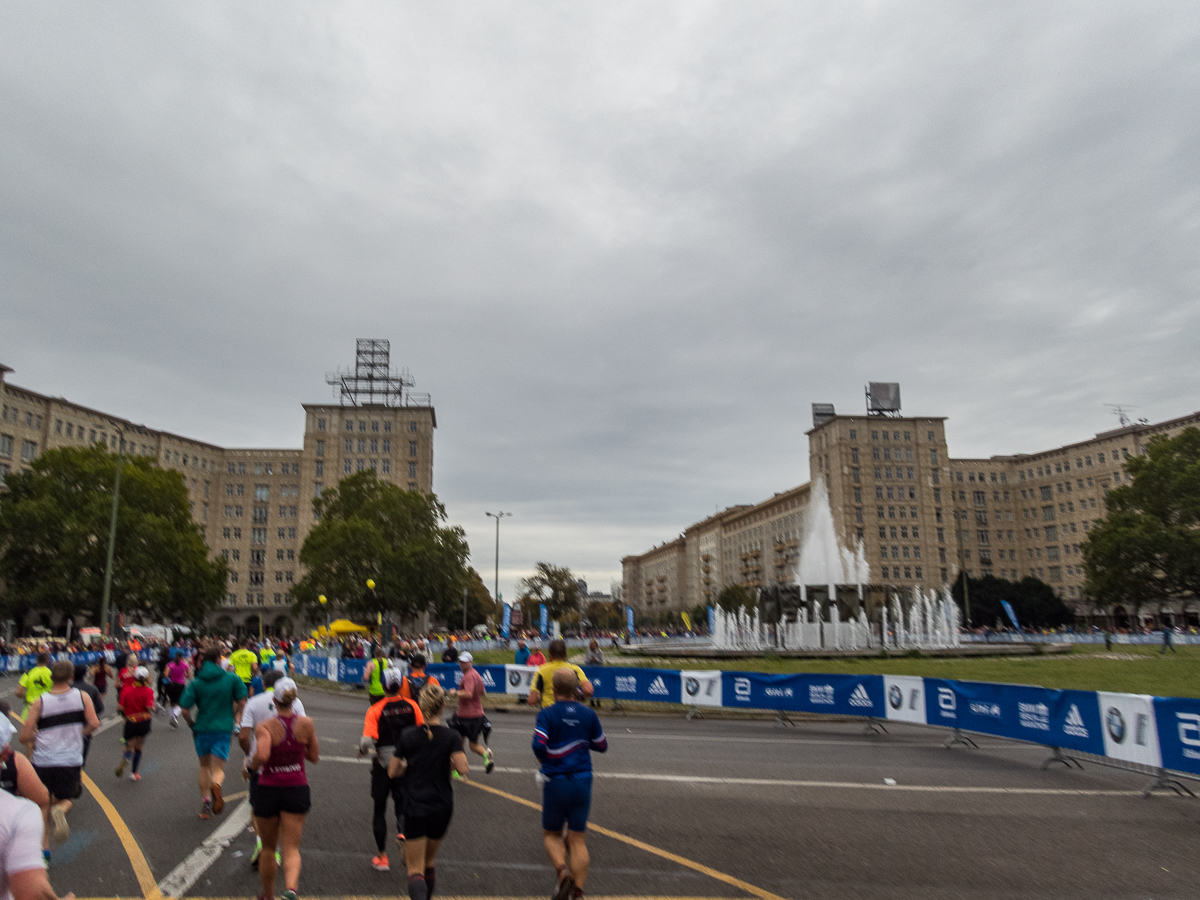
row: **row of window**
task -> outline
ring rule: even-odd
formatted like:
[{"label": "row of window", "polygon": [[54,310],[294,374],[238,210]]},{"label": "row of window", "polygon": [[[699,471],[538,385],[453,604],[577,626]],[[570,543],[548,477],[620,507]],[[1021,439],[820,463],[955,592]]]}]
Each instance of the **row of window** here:
[{"label": "row of window", "polygon": [[[876,442],[880,440],[886,442],[890,439],[893,443],[901,441],[901,431],[885,431],[871,430],[871,441]],[[903,441],[908,442],[912,440],[912,433],[906,429],[903,433]],[[936,436],[934,431],[927,431],[927,440],[932,441],[936,441]],[[857,440],[857,429],[850,429],[850,440]]]},{"label": "row of window", "polygon": [[[1,418],[14,424],[20,424],[20,410],[16,407],[10,407],[4,404]],[[41,428],[43,419],[41,415],[30,411],[25,411],[25,423],[27,427]]]},{"label": "row of window", "polygon": [[[0,434],[0,457],[11,459],[13,456],[15,445],[15,437],[5,434]],[[30,462],[37,456],[37,443],[33,441],[22,440],[21,457],[22,462]]]},{"label": "row of window", "polygon": [[966,473],[967,477],[964,480],[964,473],[960,471],[951,474],[952,480],[961,483],[965,482],[970,483],[985,483],[987,479],[984,474],[989,474],[991,483],[1007,483],[1007,476],[1005,472],[998,473],[994,472],[986,473],[980,472],[977,479],[975,471]]},{"label": "row of window", "polygon": [[[1119,462],[1122,458],[1127,459],[1131,457],[1128,448],[1122,447],[1119,452],[1115,449],[1107,455],[1113,463]],[[1091,455],[1086,455],[1075,458],[1075,468],[1080,469],[1093,466],[1093,460]],[[1060,474],[1071,470],[1071,461],[1068,459],[1054,464],[1053,474]],[[1036,467],[1036,478],[1048,477],[1052,474],[1050,465]],[[1033,480],[1035,476],[1035,469],[1029,469],[1020,472],[1020,480]],[[1106,454],[1103,450],[1096,454],[1096,463],[1103,466],[1106,462]]]},{"label": "row of window", "polygon": [[[264,594],[260,592],[248,592],[245,596],[245,606],[265,606]],[[274,593],[274,606],[280,606],[290,604],[292,599],[289,594],[283,593]],[[228,593],[226,606],[235,606],[239,605],[239,595],[235,593]]]},{"label": "row of window", "polygon": [[[893,506],[886,506],[887,513],[886,518],[891,519],[903,519],[910,518],[914,520],[918,518],[917,511],[917,507]],[[877,506],[877,517],[881,519],[885,518],[885,506]]]},{"label": "row of window", "polygon": [[[247,474],[264,475],[274,475],[274,462],[261,462],[252,464],[252,472],[248,470],[248,464],[244,462],[229,462],[227,466],[227,475],[243,475]],[[300,463],[283,462],[279,466],[280,475],[291,475],[298,476],[302,473]]]},{"label": "row of window", "polygon": [[919,580],[923,580],[923,571],[921,566],[912,567],[908,566],[901,567],[899,566],[883,566],[881,569],[881,576],[883,580]]},{"label": "row of window", "polygon": [[[891,554],[890,559],[908,558],[921,559],[921,549],[919,545],[904,545],[900,546],[892,545],[890,547]],[[889,546],[880,545],[880,558],[886,560],[889,558],[888,554]]]},{"label": "row of window", "polygon": [[[276,537],[280,540],[297,540],[297,527],[278,527]],[[222,535],[225,540],[240,540],[242,536],[242,528],[230,526],[222,528]],[[260,528],[252,528],[252,543],[266,543],[266,529]]]},{"label": "row of window", "polygon": [[[381,421],[375,420],[358,420],[358,432],[364,433],[368,431],[368,423],[371,433],[379,433],[381,429]],[[317,418],[317,432],[323,432],[327,431],[327,420],[323,418]],[[344,423],[344,430],[352,433],[355,429],[354,421],[347,419]],[[389,421],[382,421],[382,429],[383,433],[391,433],[393,424]],[[414,420],[409,420],[409,431],[414,433],[418,431],[418,423]]]},{"label": "row of window", "polygon": [[[264,502],[270,499],[271,488],[270,484],[254,484],[254,501]],[[287,484],[279,486],[279,496],[284,497],[298,497],[300,492],[299,484]],[[240,497],[245,494],[245,485],[241,483],[226,483],[225,488],[226,496],[235,496]]]}]

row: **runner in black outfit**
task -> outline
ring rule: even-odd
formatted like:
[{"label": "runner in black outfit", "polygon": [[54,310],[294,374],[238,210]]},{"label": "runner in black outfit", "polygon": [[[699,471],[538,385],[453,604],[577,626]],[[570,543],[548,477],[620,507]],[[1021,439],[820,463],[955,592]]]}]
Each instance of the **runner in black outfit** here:
[{"label": "runner in black outfit", "polygon": [[407,728],[402,734],[395,755],[389,762],[388,775],[393,778],[406,776],[405,821],[406,838],[405,850],[410,900],[431,900],[435,886],[435,859],[438,848],[447,831],[453,812],[452,769],[462,777],[468,774],[468,764],[460,735],[441,724],[440,718],[445,702],[445,693],[439,684],[427,684],[420,692],[420,705],[425,721],[424,725]]}]

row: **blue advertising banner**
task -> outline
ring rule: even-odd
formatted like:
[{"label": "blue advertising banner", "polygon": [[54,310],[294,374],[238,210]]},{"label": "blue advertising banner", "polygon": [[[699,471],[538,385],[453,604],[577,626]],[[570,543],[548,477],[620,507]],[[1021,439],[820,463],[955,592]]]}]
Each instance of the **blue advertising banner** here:
[{"label": "blue advertising banner", "polygon": [[710,635],[715,634],[716,619],[714,606],[707,606],[707,618],[708,630]]},{"label": "blue advertising banner", "polygon": [[548,631],[548,610],[545,604],[539,604],[539,632],[542,638],[546,638]]},{"label": "blue advertising banner", "polygon": [[1188,698],[1155,698],[1153,702],[1162,763],[1164,767],[1184,772],[1200,773],[1200,700]]},{"label": "blue advertising banner", "polygon": [[585,673],[593,685],[596,698],[681,703],[681,680],[679,671],[605,667],[583,667]]},{"label": "blue advertising banner", "polygon": [[885,714],[884,685],[882,676],[865,676],[793,674],[768,675],[760,673],[724,672],[722,678],[723,705],[729,707],[758,708],[884,718]]},{"label": "blue advertising banner", "polygon": [[337,681],[345,683],[360,683],[362,680],[367,660],[363,659],[349,659],[337,659]]},{"label": "blue advertising banner", "polygon": [[626,616],[626,626],[627,630],[631,635],[634,631],[634,612],[631,606],[625,606]]},{"label": "blue advertising banner", "polygon": [[503,608],[501,634],[503,638],[507,641],[510,635],[512,608],[510,604],[504,604]]}]

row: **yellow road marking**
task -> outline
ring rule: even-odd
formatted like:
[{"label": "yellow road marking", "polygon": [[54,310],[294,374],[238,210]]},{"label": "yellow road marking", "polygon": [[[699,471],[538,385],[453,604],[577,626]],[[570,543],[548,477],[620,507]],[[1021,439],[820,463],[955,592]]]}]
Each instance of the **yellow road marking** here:
[{"label": "yellow road marking", "polygon": [[[702,897],[694,897],[671,895],[654,896],[640,895],[610,895],[589,895],[589,900],[728,900],[728,898]],[[488,895],[439,895],[440,900],[545,900],[545,894],[531,897]],[[395,900],[395,894],[389,895],[373,895],[321,897],[308,898],[308,900]],[[207,897],[200,896],[195,900],[245,900],[245,897],[229,898]],[[128,900],[128,898],[77,898],[77,900]]]},{"label": "yellow road marking", "polygon": [[[654,846],[634,838],[589,822],[588,829],[696,871],[737,888],[763,900],[785,900],[783,898],[749,883],[663,849]],[[541,811],[540,805],[520,797],[477,782],[468,780],[464,783],[536,810]]]},{"label": "yellow road marking", "polygon": [[162,895],[158,888],[157,883],[138,843],[114,806],[86,773],[82,773],[82,781],[89,792],[102,808],[124,847],[144,896],[145,900],[162,900]]}]

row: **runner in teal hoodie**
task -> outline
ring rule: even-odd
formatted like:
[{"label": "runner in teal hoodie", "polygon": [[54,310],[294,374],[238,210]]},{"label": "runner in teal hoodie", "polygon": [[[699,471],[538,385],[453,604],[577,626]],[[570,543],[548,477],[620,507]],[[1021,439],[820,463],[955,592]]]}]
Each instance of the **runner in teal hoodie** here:
[{"label": "runner in teal hoodie", "polygon": [[[201,651],[202,665],[197,675],[186,687],[180,701],[184,719],[193,730],[196,753],[199,758],[199,787],[202,799],[200,819],[207,819],[225,808],[222,793],[225,760],[228,756],[234,725],[240,718],[247,694],[246,686],[236,674],[224,670],[219,664],[221,653],[219,645],[210,645]],[[194,721],[191,713],[194,706],[198,710]]]}]

